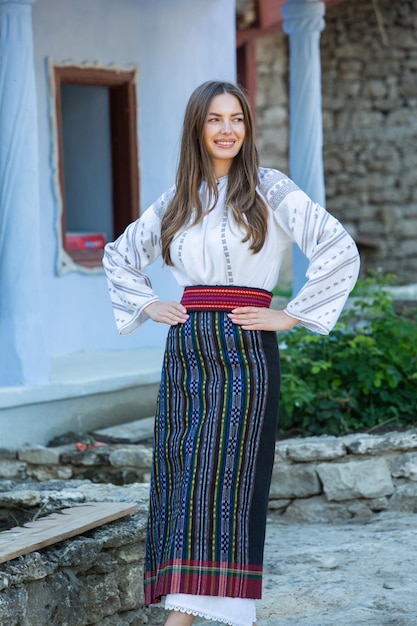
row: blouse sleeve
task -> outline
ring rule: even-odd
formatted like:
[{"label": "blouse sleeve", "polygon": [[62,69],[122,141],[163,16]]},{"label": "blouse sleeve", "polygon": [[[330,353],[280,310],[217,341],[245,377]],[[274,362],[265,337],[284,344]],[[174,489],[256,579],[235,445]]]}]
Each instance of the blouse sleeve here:
[{"label": "blouse sleeve", "polygon": [[275,170],[275,178],[272,176],[265,194],[266,199],[273,211],[274,221],[292,241],[298,245],[309,261],[306,276],[306,282],[299,292],[288,304],[285,310],[287,314],[299,320],[301,324],[312,330],[326,335],[332,330],[340,315],[347,299],[357,280],[360,263],[359,255],[355,242],[339,221],[320,205],[314,202],[288,178]]},{"label": "blouse sleeve", "polygon": [[128,335],[150,318],[143,309],[150,303],[160,299],[154,291],[150,280],[144,270],[161,255],[160,240],[161,220],[166,205],[172,195],[168,192],[162,196],[137,220],[129,225],[121,236],[114,242],[106,244],[104,251],[103,265],[106,276],[116,324],[120,334]]}]

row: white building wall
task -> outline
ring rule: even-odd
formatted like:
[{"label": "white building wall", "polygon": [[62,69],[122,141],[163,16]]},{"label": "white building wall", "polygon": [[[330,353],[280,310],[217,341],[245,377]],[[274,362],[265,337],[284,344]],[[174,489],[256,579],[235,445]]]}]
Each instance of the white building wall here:
[{"label": "white building wall", "polygon": [[[130,336],[121,338],[117,335],[103,272],[72,272],[60,275],[57,271],[57,228],[59,207],[54,184],[54,154],[51,133],[51,96],[48,71],[48,58],[59,62],[96,62],[102,65],[138,66],[138,138],[140,165],[141,205],[142,211],[174,181],[177,152],[184,109],[190,93],[200,83],[209,79],[235,80],[235,0],[114,0],[37,0],[33,6],[34,55],[38,105],[42,268],[42,287],[43,315],[48,353],[52,356],[87,351],[122,350],[159,346],[165,341],[167,327],[150,322]],[[180,293],[168,269],[162,269],[160,264],[151,268],[150,274],[155,288],[165,300],[177,297]]]}]

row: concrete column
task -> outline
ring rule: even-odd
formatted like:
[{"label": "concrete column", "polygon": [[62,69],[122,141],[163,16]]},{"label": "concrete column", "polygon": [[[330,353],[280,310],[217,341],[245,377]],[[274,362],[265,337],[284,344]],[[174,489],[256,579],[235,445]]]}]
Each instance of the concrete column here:
[{"label": "concrete column", "polygon": [[49,363],[43,338],[40,251],[37,120],[31,11],[34,0],[0,0],[0,386],[29,385],[47,382],[49,378]]},{"label": "concrete column", "polygon": [[[282,5],[283,29],[289,36],[290,58],[289,78],[290,82],[290,128],[289,157],[290,177],[316,202],[325,206],[325,191],[322,149],[323,144],[321,86],[320,33],[324,28],[325,3],[313,0],[288,0],[286,4]],[[304,285],[307,262],[298,247],[294,246],[293,267],[293,288],[295,293]]]}]

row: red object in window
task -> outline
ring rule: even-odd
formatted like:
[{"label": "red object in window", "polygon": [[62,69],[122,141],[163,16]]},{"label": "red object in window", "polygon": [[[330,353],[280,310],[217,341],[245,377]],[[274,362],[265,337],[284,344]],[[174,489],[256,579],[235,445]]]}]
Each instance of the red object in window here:
[{"label": "red object in window", "polygon": [[103,249],[106,243],[106,239],[104,235],[99,233],[67,233],[65,236],[65,250],[88,250]]}]

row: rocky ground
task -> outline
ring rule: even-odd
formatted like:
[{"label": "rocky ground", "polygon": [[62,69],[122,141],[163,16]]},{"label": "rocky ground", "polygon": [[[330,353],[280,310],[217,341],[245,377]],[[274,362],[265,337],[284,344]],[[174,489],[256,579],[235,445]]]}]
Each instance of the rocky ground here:
[{"label": "rocky ground", "polygon": [[[258,604],[258,626],[417,626],[417,430],[376,436],[353,435],[338,439],[318,438],[286,440],[277,444],[278,472],[273,481],[270,517],[268,521],[264,573],[264,597]],[[3,476],[13,480],[4,480],[2,497],[6,511],[18,502],[24,511],[41,503],[46,512],[58,502],[62,508],[86,501],[137,501],[146,510],[148,485],[140,483],[148,476],[151,457],[150,444],[139,446],[139,441],[148,441],[153,419],[98,431],[97,437],[112,436],[118,444],[114,447],[69,451],[63,442],[55,442],[64,448],[26,448],[7,456],[3,450]],[[147,613],[148,624],[162,625],[166,618],[165,611],[154,608]],[[194,626],[217,626],[214,622],[197,618]],[[37,481],[42,481],[42,497],[34,487]],[[100,483],[90,483],[91,472]]]},{"label": "rocky ground", "polygon": [[[416,515],[383,513],[367,523],[321,524],[283,523],[279,518],[269,519],[265,558],[264,595],[258,606],[258,626],[358,626],[373,625],[417,626],[417,519]],[[198,619],[195,623],[199,626],[214,626],[214,622]]]}]

